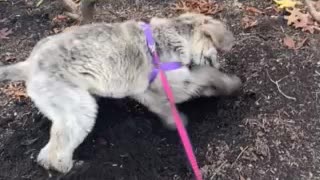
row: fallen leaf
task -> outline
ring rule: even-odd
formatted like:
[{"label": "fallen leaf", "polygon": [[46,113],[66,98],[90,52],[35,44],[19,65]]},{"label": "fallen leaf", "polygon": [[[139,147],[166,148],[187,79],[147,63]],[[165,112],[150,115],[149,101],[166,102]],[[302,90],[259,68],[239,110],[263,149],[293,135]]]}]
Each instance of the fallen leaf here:
[{"label": "fallen leaf", "polygon": [[8,35],[12,34],[13,33],[12,29],[4,28],[0,30],[0,39],[9,39]]},{"label": "fallen leaf", "polygon": [[309,25],[309,20],[307,19],[309,19],[307,14],[303,14],[299,17],[298,17],[297,21],[295,21],[293,22],[293,26],[296,28],[303,28]]},{"label": "fallen leaf", "polygon": [[260,14],[264,13],[260,10],[254,7],[246,7],[246,9],[245,10],[250,13],[256,14]]},{"label": "fallen leaf", "polygon": [[188,12],[192,12],[201,13],[207,15],[213,15],[223,10],[223,7],[218,4],[217,2],[209,0],[181,0],[174,4],[172,8],[173,9],[177,11]]},{"label": "fallen leaf", "polygon": [[319,29],[318,27],[309,25],[309,26],[304,27],[303,26],[302,31],[306,32],[307,31],[312,34],[314,34],[315,29],[316,30],[320,30]]},{"label": "fallen leaf", "polygon": [[287,49],[292,49],[297,50],[303,47],[306,42],[308,38],[306,36],[306,38],[295,41],[293,38],[286,35],[286,36],[283,40],[284,45],[287,47],[289,48]]},{"label": "fallen leaf", "polygon": [[301,5],[302,3],[300,1],[292,0],[274,0],[274,1],[278,6],[280,9],[293,8],[297,5]]},{"label": "fallen leaf", "polygon": [[27,98],[28,96],[26,92],[26,90],[22,83],[20,82],[13,82],[15,83],[11,83],[1,88],[0,89],[3,92],[7,95],[19,100],[21,100],[23,98]]},{"label": "fallen leaf", "polygon": [[289,25],[294,24],[294,23],[299,21],[304,14],[302,13],[300,9],[296,8],[291,9],[293,10],[286,10],[291,14],[287,16],[283,16],[285,17],[283,18],[287,20],[287,24]]},{"label": "fallen leaf", "polygon": [[290,25],[291,25],[297,29],[297,28],[301,28],[303,32],[304,31],[307,31],[313,34],[316,28],[316,23],[312,18],[312,17],[309,13],[305,14],[306,13],[301,12],[302,10],[298,8],[294,8],[291,10],[287,10],[290,14],[290,15],[283,17],[287,20],[287,24]]},{"label": "fallen leaf", "polygon": [[295,49],[295,42],[291,37],[287,36],[283,39],[283,41],[284,45],[290,49]]},{"label": "fallen leaf", "polygon": [[241,24],[244,29],[246,29],[256,26],[258,23],[258,19],[257,21],[254,17],[250,16],[244,16],[241,20]]}]

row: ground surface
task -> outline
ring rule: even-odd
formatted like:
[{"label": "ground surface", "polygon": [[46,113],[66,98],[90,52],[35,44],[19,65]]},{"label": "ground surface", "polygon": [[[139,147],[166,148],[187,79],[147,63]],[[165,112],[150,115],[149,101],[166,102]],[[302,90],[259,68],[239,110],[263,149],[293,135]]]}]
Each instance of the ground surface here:
[{"label": "ground surface", "polygon": [[[320,179],[320,137],[319,100],[317,96],[320,91],[320,36],[302,33],[287,26],[282,18],[273,18],[268,14],[258,16],[258,26],[245,30],[240,26],[240,20],[245,14],[231,1],[220,1],[226,9],[215,16],[228,22],[238,41],[232,51],[222,57],[225,70],[239,75],[244,81],[243,93],[236,98],[220,98],[200,99],[180,105],[181,110],[187,113],[191,120],[188,130],[200,164],[206,179],[297,180]],[[74,169],[66,176],[44,170],[35,163],[35,158],[42,147],[47,142],[50,123],[20,91],[21,83],[1,84],[0,105],[0,179],[11,180],[30,179],[98,179],[135,180],[168,179],[183,180],[192,178],[182,147],[176,133],[164,130],[156,117],[141,106],[129,100],[101,100],[98,122],[93,132],[77,150],[74,158],[84,160],[84,164]],[[0,61],[5,64],[25,60],[35,43],[42,38],[70,24],[54,23],[52,18],[63,12],[55,1],[46,1],[38,8],[34,7],[36,2],[28,1],[13,0],[9,1],[0,1],[0,29],[6,27],[13,30],[13,34],[9,35],[9,39],[0,39]],[[119,1],[100,2],[95,20],[111,22],[134,18],[148,18],[152,16],[171,16],[175,13],[167,7],[174,1],[144,1],[141,7]],[[286,49],[281,42],[285,35],[308,38],[307,44],[297,51]],[[272,5],[271,1],[243,0],[238,3],[264,9]],[[286,76],[279,84],[282,91],[289,96],[295,97],[296,101],[284,97],[267,75],[267,71],[273,80],[278,80]]]}]

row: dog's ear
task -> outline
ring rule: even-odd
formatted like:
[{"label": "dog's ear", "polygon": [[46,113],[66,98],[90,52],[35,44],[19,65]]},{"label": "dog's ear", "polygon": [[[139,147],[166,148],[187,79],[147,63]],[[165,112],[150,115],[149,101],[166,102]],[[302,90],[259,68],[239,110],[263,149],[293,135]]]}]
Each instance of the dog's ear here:
[{"label": "dog's ear", "polygon": [[220,21],[212,19],[203,19],[199,26],[201,34],[202,33],[204,34],[202,35],[209,37],[213,42],[217,49],[219,49],[225,51],[229,51],[233,47],[235,40],[235,39],[232,32],[231,31],[227,29],[226,25]]}]

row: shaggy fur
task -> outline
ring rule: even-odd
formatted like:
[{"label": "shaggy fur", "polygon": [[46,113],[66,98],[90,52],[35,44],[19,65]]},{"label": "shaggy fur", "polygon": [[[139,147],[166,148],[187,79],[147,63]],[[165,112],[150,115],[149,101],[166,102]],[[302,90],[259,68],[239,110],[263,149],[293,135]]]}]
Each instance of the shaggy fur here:
[{"label": "shaggy fur", "polygon": [[[63,173],[69,172],[73,165],[73,152],[83,141],[91,130],[95,122],[97,111],[97,104],[93,96],[120,98],[130,97],[142,103],[159,116],[167,127],[174,128],[174,123],[172,119],[166,97],[162,90],[162,86],[158,77],[151,85],[148,78],[152,68],[152,59],[147,47],[145,37],[139,26],[140,22],[132,21],[112,24],[100,23],[82,26],[74,30],[48,37],[38,42],[26,61],[12,65],[0,67],[0,80],[25,80],[27,88],[27,93],[42,113],[48,117],[52,122],[49,142],[40,152],[37,159],[38,163],[47,169],[54,169]],[[218,63],[216,57],[217,49],[229,50],[233,42],[233,36],[226,28],[224,24],[209,17],[197,14],[184,14],[178,17],[170,19],[153,18],[150,23],[151,24],[161,61],[181,61],[185,66],[180,69],[172,71],[166,73],[178,104],[194,97],[220,95],[230,95],[241,87],[241,83],[239,77],[226,75],[218,70]],[[188,68],[190,64],[198,65],[193,68]],[[207,64],[215,67],[202,66]]]}]

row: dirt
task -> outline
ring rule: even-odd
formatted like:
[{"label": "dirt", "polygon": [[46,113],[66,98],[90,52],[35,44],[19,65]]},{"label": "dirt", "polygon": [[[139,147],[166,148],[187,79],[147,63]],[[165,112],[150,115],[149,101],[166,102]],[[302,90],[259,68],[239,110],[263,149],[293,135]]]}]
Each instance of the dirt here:
[{"label": "dirt", "polygon": [[[256,16],[258,24],[252,28],[244,29],[240,21],[245,15],[245,11],[231,1],[218,1],[226,8],[215,17],[226,21],[237,38],[237,43],[231,52],[221,55],[223,70],[239,75],[244,80],[244,86],[240,95],[232,98],[203,98],[180,104],[179,108],[189,116],[190,120],[188,131],[198,159],[206,180],[225,180],[229,179],[252,180],[303,180],[320,179],[320,125],[319,112],[320,102],[318,96],[320,92],[320,33],[313,35],[288,27],[282,16],[276,17],[279,13],[272,11],[272,1],[238,0],[244,6],[252,6],[266,11],[266,14]],[[69,174],[65,175],[42,169],[35,161],[36,156],[48,139],[50,121],[40,113],[24,92],[24,84],[20,82],[10,84],[2,82],[0,94],[0,179],[11,180],[30,179],[96,179],[135,180],[168,179],[181,180],[192,179],[192,174],[176,132],[168,131],[161,126],[158,118],[144,107],[128,99],[117,100],[99,99],[99,116],[94,130],[75,153],[76,165]],[[0,1],[0,28],[12,28],[13,34],[9,35],[9,39],[0,39],[0,63],[7,64],[25,60],[37,41],[71,25],[71,22],[53,22],[54,17],[64,12],[56,1],[45,1],[37,8],[36,1],[10,0],[12,1]],[[133,18],[138,19],[149,18],[153,16],[173,16],[177,13],[169,8],[173,0],[161,1],[141,1],[139,6],[130,1],[118,0],[119,1],[102,1],[97,4],[97,14],[94,21],[114,22]],[[286,35],[309,39],[299,50],[288,50],[281,41]]]}]

